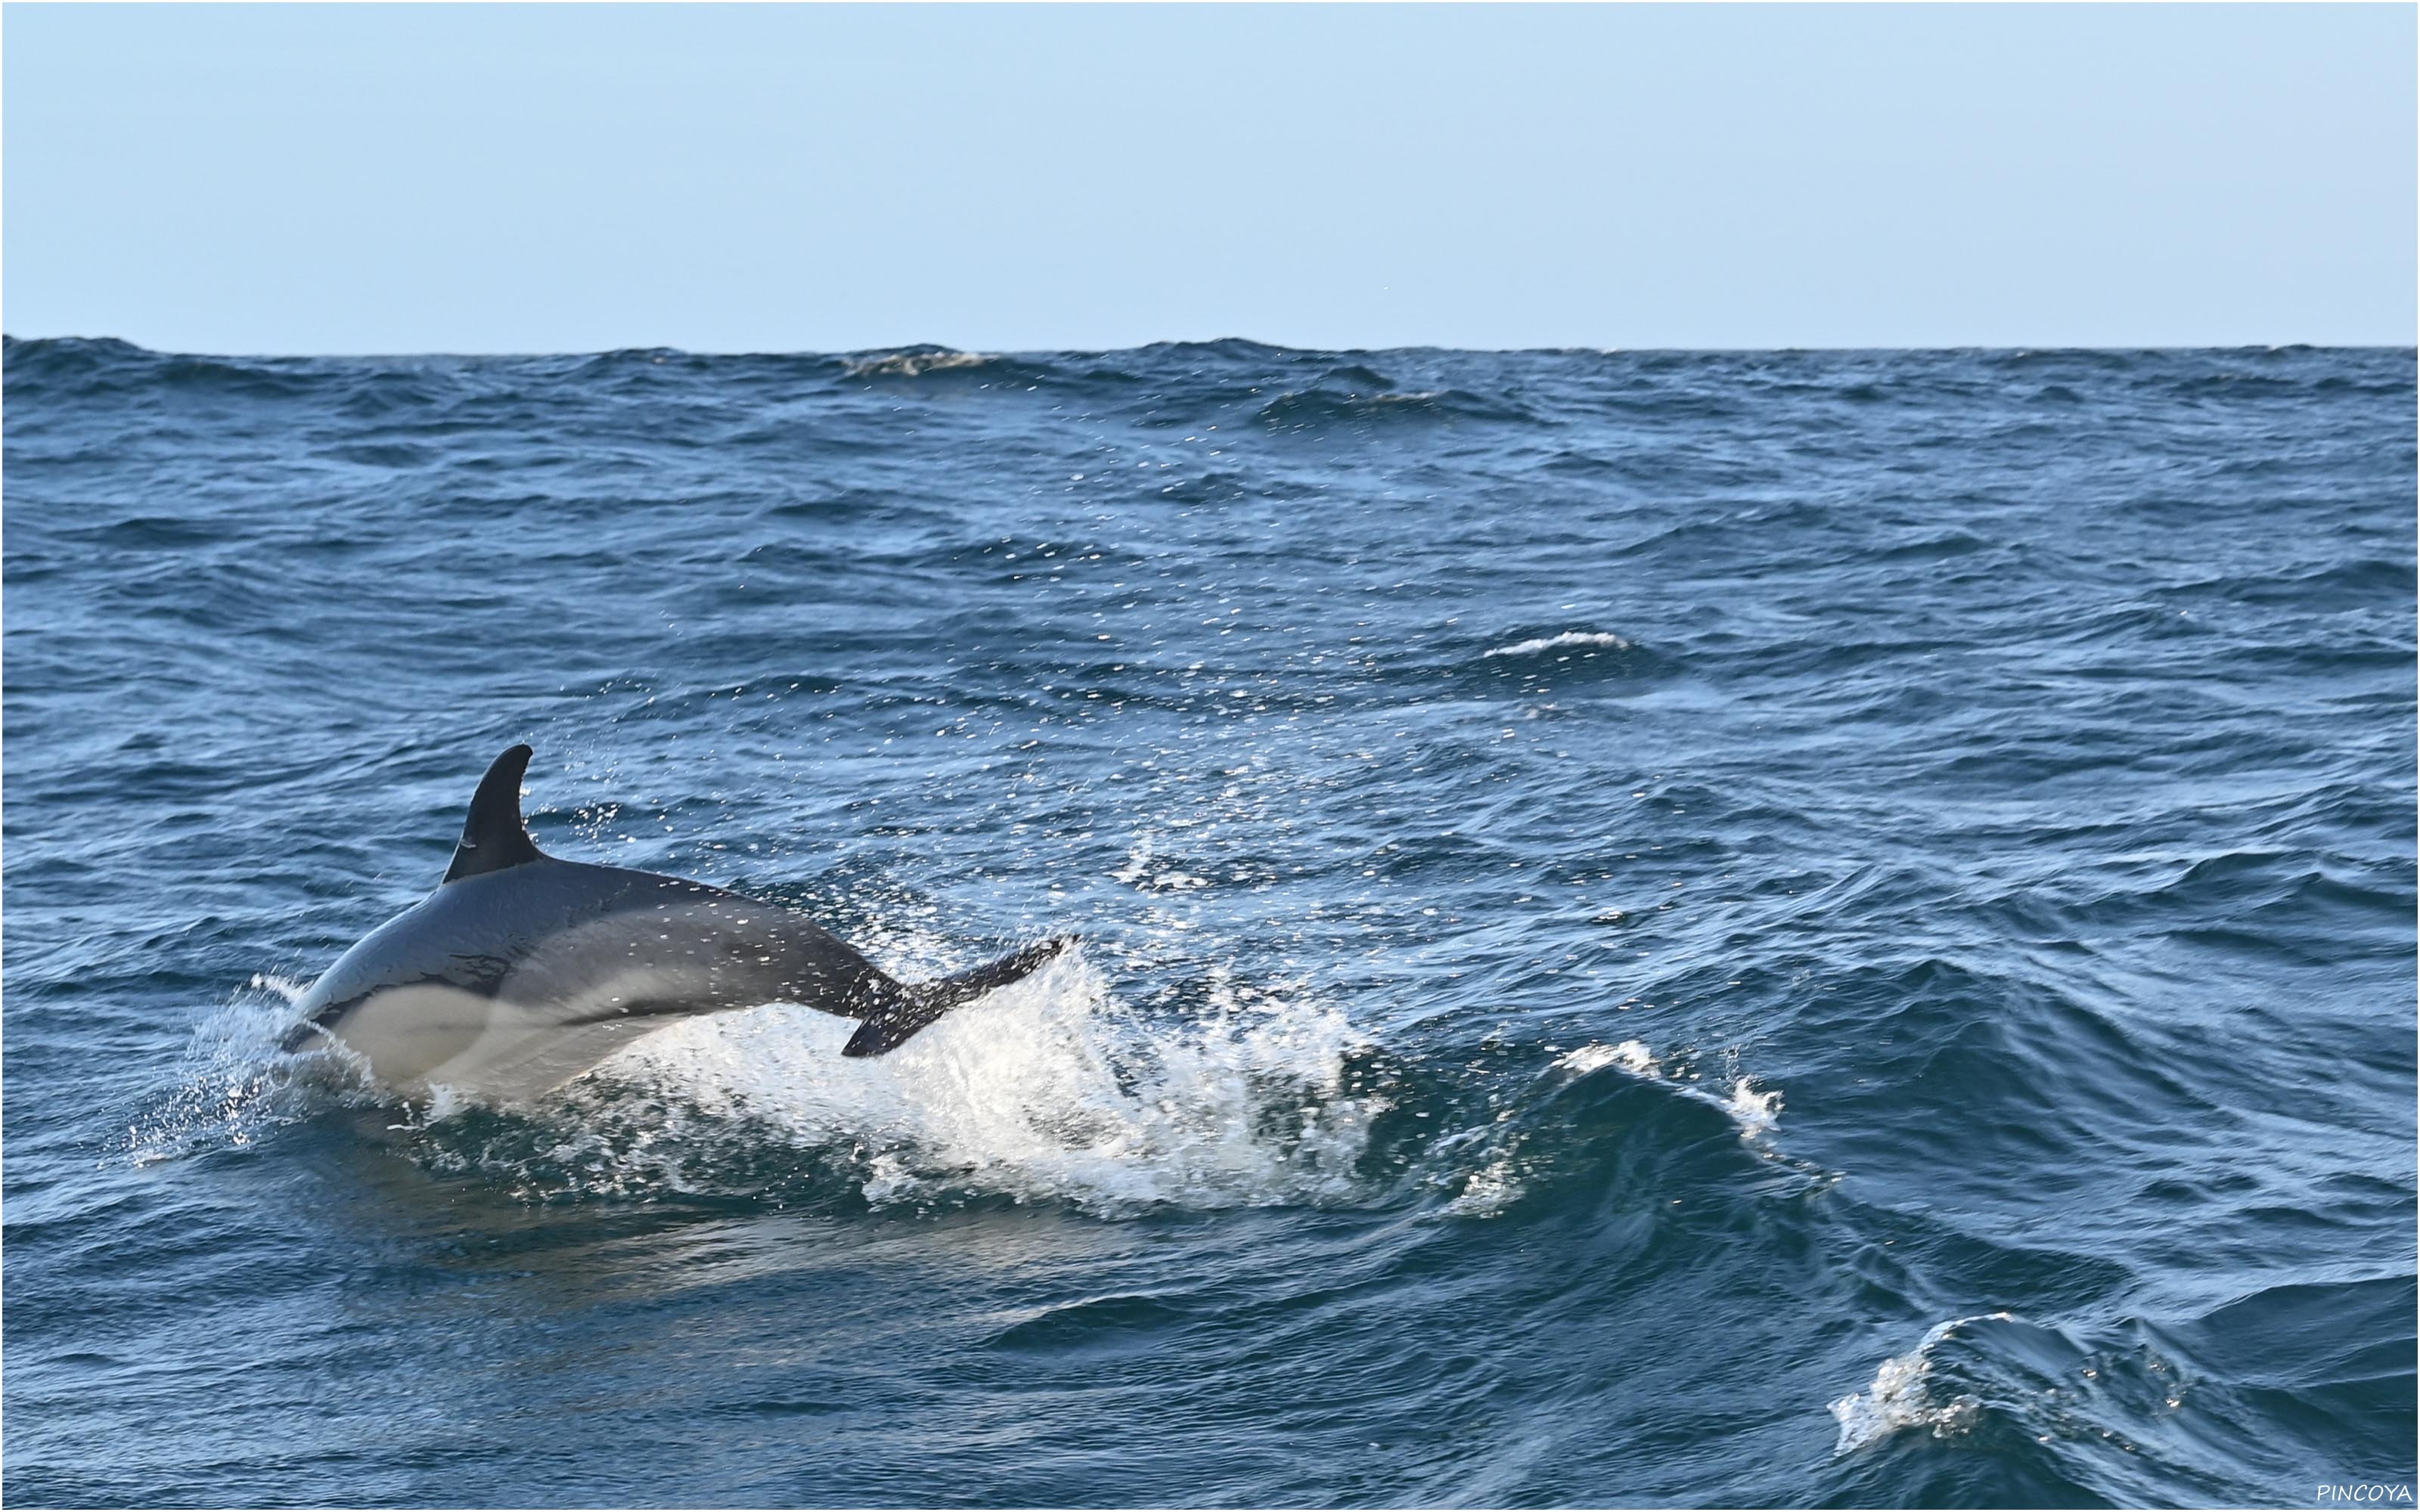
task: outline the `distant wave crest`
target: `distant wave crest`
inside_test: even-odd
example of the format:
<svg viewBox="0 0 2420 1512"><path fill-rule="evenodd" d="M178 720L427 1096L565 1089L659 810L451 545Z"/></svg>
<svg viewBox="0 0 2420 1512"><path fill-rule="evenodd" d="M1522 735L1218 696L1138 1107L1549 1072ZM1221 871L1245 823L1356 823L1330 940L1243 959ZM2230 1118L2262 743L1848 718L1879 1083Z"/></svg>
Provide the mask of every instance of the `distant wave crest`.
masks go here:
<svg viewBox="0 0 2420 1512"><path fill-rule="evenodd" d="M1551 636L1532 639L1482 651L1482 656L1490 658L1519 657L1539 655L1549 651L1582 648L1596 650L1625 651L1632 649L1635 643L1619 635L1608 632L1570 630Z"/></svg>
<svg viewBox="0 0 2420 1512"><path fill-rule="evenodd" d="M923 347L891 351L876 352L844 359L849 376L861 378L916 378L930 373L985 367L998 361L994 355L941 347Z"/></svg>

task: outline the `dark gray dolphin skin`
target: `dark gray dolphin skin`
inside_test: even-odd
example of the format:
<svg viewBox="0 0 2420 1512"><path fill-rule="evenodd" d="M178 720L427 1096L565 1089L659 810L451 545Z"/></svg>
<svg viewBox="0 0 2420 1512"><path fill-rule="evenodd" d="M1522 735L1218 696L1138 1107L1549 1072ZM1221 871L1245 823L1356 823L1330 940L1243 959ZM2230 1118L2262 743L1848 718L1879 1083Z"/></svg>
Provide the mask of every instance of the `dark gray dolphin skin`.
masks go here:
<svg viewBox="0 0 2420 1512"><path fill-rule="evenodd" d="M539 852L520 817L520 788L533 749L519 744L498 757L479 784L451 865L435 892L361 939L322 975L299 1004L304 1019L286 1041L290 1051L335 1041L365 1058L377 1079L410 1092L442 1085L490 1098L520 1101L577 1076L631 1041L677 1018L783 1001L862 1021L841 1053L859 1057L888 1052L950 1010L1031 974L1071 942L1059 937L964 973L912 986L892 979L801 913L677 877L555 859Z"/></svg>

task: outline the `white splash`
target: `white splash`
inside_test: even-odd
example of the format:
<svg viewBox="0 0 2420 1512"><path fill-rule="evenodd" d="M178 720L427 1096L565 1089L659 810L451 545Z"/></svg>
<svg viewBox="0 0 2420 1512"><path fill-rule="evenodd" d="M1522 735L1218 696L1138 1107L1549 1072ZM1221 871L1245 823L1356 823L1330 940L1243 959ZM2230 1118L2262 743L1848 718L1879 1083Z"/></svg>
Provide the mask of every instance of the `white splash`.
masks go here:
<svg viewBox="0 0 2420 1512"><path fill-rule="evenodd" d="M1616 634L1573 630L1544 638L1529 640L1483 651L1482 657L1525 656L1557 649L1589 647L1618 651L1631 649L1634 643Z"/></svg>
<svg viewBox="0 0 2420 1512"><path fill-rule="evenodd" d="M1343 1057L1362 1041L1335 1010L1264 999L1247 1007L1214 991L1215 1017L1187 1025L1143 1020L1118 1002L1078 949L1028 979L952 1014L887 1056L857 1060L838 1055L854 1025L814 1011L784 1004L682 1021L630 1045L567 1089L571 1105L611 1099L615 1084L636 1084L678 1105L677 1119L722 1121L807 1150L855 1150L868 1174L861 1188L869 1202L906 1205L966 1191L1120 1213L1159 1204L1223 1207L1342 1199L1353 1192L1353 1168L1382 1103L1342 1095Z"/></svg>
<svg viewBox="0 0 2420 1512"><path fill-rule="evenodd" d="M293 1009L308 992L307 984L267 973L253 976L240 992L200 1020L186 1046L175 1085L126 1127L113 1148L139 1167L209 1149L240 1149L252 1146L275 1128L305 1119L334 1102L362 1102L368 1097L358 1067L343 1055L287 1057L278 1047L294 1021Z"/></svg>
<svg viewBox="0 0 2420 1512"><path fill-rule="evenodd" d="M422 1103L399 1105L343 1053L286 1054L280 1047L303 987L262 974L198 1025L174 1087L125 1130L117 1149L138 1165L253 1145L275 1130L345 1106L385 1109L415 1157L444 1174L477 1174L533 1200L714 1189L819 1171L855 1181L868 1202L914 1206L968 1196L1061 1203L1109 1216L1165 1204L1200 1208L1350 1201L1360 1190L1354 1171L1386 1100L1344 1091L1345 1057L1366 1042L1339 1011L1288 987L1248 984L1222 968L1209 972L1207 1012L1182 1021L1139 1014L1118 1000L1078 948L1029 979L963 1007L885 1057L849 1060L839 1054L855 1023L792 1004L680 1020L644 1038L534 1105L502 1108L440 1086ZM919 936L903 959L949 964L947 949Z"/></svg>
<svg viewBox="0 0 2420 1512"><path fill-rule="evenodd" d="M1979 1414L1981 1403L1972 1395L1960 1395L1944 1403L1934 1403L1925 1386L1931 1368L1931 1351L1965 1324L1985 1320L2009 1320L2012 1315L2004 1311L1954 1319L1931 1327L1911 1352L1885 1359L1868 1391L1833 1400L1828 1408L1839 1426L1835 1456L1848 1455L1908 1427L1929 1427L1935 1437L1946 1438L1969 1431Z"/></svg>
<svg viewBox="0 0 2420 1512"><path fill-rule="evenodd" d="M298 1006L308 993L311 984L295 980L276 974L255 974L247 982L247 988L254 991L266 992L283 999L289 1007Z"/></svg>

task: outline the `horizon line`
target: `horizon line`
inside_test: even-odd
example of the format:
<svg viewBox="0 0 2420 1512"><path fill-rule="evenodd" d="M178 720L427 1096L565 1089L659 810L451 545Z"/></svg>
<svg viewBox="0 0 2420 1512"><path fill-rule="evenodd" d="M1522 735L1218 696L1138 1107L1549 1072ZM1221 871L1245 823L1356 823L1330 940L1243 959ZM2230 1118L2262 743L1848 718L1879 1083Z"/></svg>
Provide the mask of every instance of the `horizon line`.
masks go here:
<svg viewBox="0 0 2420 1512"><path fill-rule="evenodd" d="M661 344L561 349L224 351L160 348L115 335L61 334L26 337L0 331L0 341L11 345L54 342L110 344L154 356L231 360L299 361L410 359L524 359L612 356L641 353L703 357L851 357L924 354L996 358L1110 354L1165 347L1242 346L1291 353L1344 355L1395 352L1444 352L1486 355L1542 354L1655 354L1731 355L1909 353L2158 352L2420 351L2420 342L2251 342L2081 344L1978 342L1904 345L1788 345L1755 347L1716 345L1452 347L1431 344L1346 347L1299 346L1238 335L1205 338L1162 338L1123 347L1049 347L979 348L929 341L829 348L688 347Z"/></svg>

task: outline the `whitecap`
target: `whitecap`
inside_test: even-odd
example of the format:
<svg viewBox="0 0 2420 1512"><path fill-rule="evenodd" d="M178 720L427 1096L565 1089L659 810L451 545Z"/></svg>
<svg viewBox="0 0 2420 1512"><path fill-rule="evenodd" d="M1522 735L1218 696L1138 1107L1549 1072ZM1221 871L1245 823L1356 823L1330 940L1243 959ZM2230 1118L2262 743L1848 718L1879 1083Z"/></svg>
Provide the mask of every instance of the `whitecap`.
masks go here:
<svg viewBox="0 0 2420 1512"><path fill-rule="evenodd" d="M1559 1057L1557 1064L1579 1075L1609 1066L1619 1066L1637 1074L1652 1077L1661 1076L1660 1066L1642 1041L1631 1040L1614 1045L1591 1044L1580 1047Z"/></svg>
<svg viewBox="0 0 2420 1512"><path fill-rule="evenodd" d="M1561 1055L1554 1064L1578 1075L1613 1066L1637 1076L1664 1082L1682 1094L1719 1108L1738 1125L1744 1140L1760 1140L1776 1133L1783 1095L1778 1088L1760 1088L1753 1076L1736 1077L1728 1096L1717 1095L1689 1082L1672 1077L1644 1041L1633 1039L1614 1044L1591 1043Z"/></svg>
<svg viewBox="0 0 2420 1512"><path fill-rule="evenodd" d="M1752 1077L1742 1076L1735 1081L1730 1097L1723 1105L1741 1128L1745 1138L1770 1134L1776 1128L1781 1094L1778 1089L1759 1089Z"/></svg>
<svg viewBox="0 0 2420 1512"><path fill-rule="evenodd" d="M1525 656L1557 649L1585 647L1620 651L1632 649L1634 642L1613 633L1571 630L1549 637L1529 640L1483 651L1482 656L1487 658Z"/></svg>

